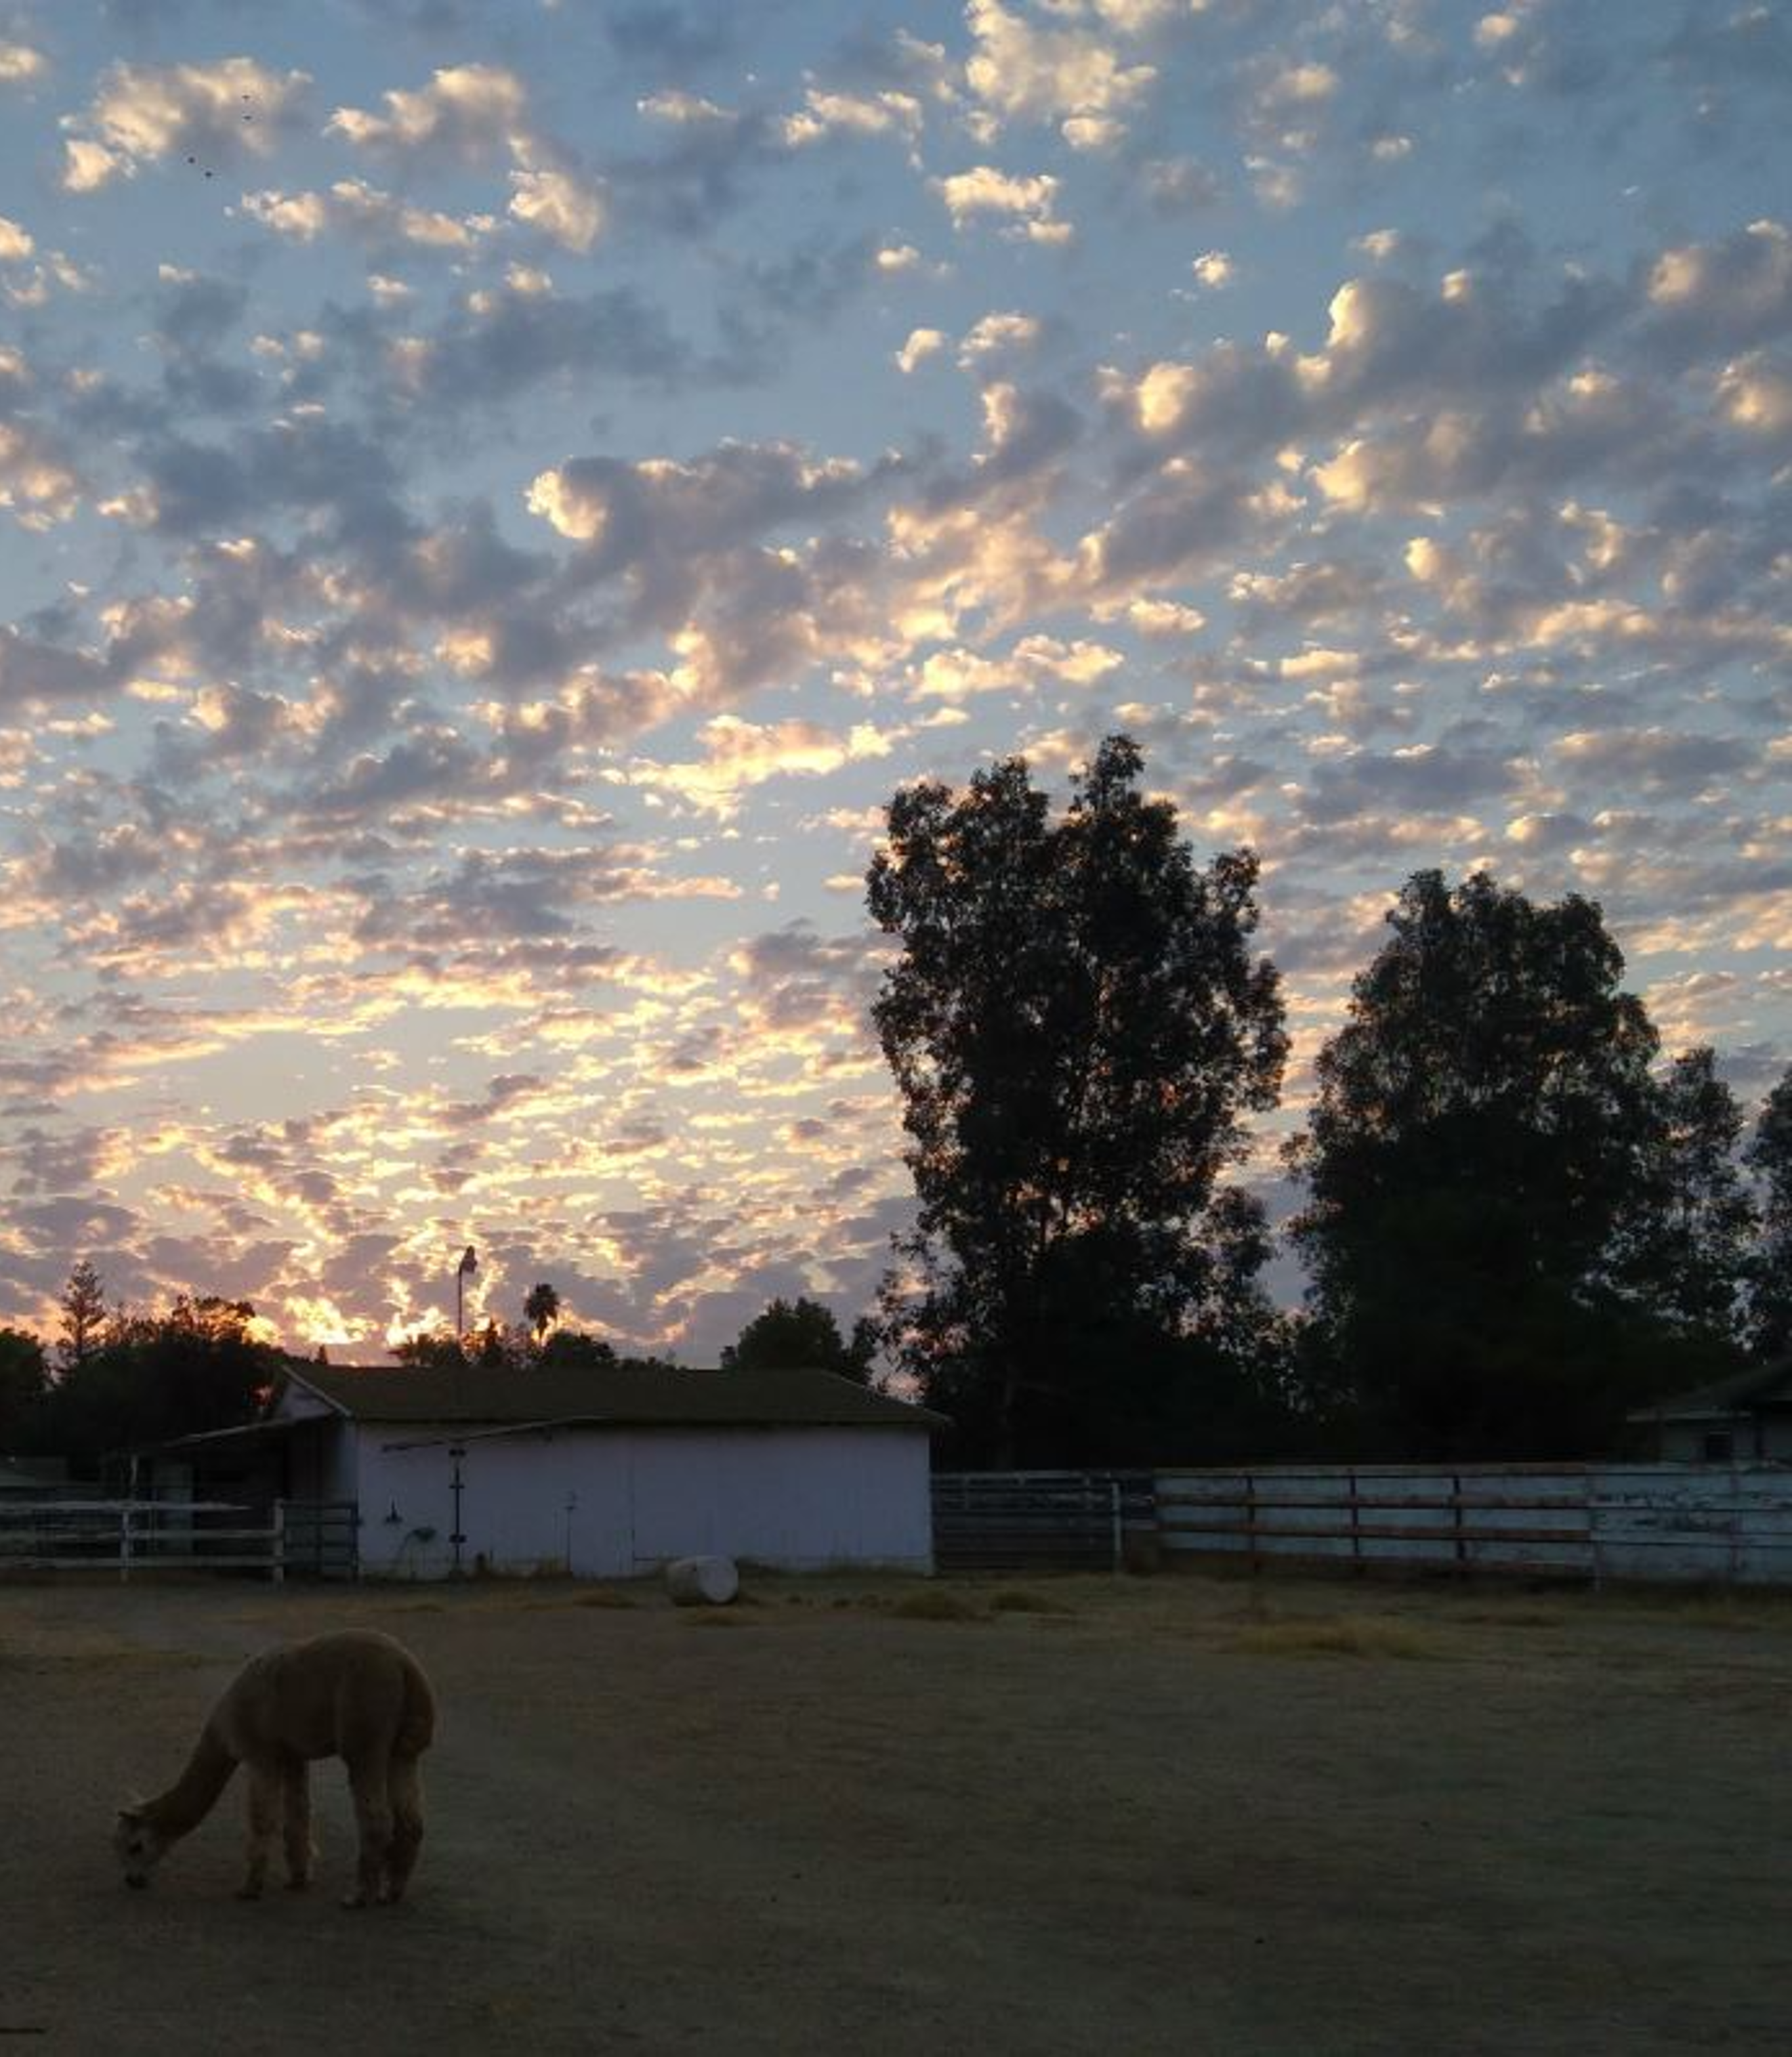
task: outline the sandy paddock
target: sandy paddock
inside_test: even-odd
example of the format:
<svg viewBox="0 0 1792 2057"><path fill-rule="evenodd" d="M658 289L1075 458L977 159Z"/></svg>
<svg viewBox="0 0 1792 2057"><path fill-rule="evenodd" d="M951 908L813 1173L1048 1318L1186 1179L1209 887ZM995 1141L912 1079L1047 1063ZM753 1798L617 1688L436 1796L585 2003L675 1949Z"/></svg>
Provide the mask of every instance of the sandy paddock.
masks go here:
<svg viewBox="0 0 1792 2057"><path fill-rule="evenodd" d="M651 1586L623 1596L566 1586L274 1590L247 1583L1 1586L0 2043L16 2049L474 2053L496 2051L1032 2053L1649 2052L1792 2049L1792 1603L1174 1575L1150 1579L914 1583L758 1579L726 1615L674 1609ZM323 1861L312 1893L237 1903L243 1801L237 1786L145 1894L123 1889L106 1845L115 1801L172 1777L212 1699L242 1658L272 1642L357 1623L396 1632L423 1658L442 1704L439 1739L425 1766L430 1831L409 1905L350 1914L334 1903L354 1845L339 1766L314 1777Z"/></svg>

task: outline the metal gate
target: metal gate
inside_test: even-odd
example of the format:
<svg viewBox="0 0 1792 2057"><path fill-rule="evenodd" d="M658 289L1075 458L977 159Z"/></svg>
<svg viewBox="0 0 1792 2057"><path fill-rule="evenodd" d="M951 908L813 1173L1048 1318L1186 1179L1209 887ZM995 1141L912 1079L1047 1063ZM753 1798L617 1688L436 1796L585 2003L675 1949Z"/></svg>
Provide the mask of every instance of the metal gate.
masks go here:
<svg viewBox="0 0 1792 2057"><path fill-rule="evenodd" d="M935 1564L940 1571L1118 1570L1124 1561L1127 1529L1154 1525L1152 1483L1149 1473L1053 1472L937 1473L932 1480Z"/></svg>

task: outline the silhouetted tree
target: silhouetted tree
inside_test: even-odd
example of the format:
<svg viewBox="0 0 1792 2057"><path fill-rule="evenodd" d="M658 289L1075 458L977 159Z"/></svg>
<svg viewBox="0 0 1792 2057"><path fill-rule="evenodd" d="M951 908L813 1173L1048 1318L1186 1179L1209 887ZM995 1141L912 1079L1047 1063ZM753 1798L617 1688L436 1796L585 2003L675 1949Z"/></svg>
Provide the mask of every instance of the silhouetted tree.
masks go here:
<svg viewBox="0 0 1792 2057"><path fill-rule="evenodd" d="M420 1369L447 1369L470 1361L461 1338L448 1330L419 1330L405 1337L393 1346L393 1354L401 1364Z"/></svg>
<svg viewBox="0 0 1792 2057"><path fill-rule="evenodd" d="M620 1361L613 1346L606 1340L582 1330L561 1326L548 1336L540 1353L539 1361L544 1367L602 1370L616 1368Z"/></svg>
<svg viewBox="0 0 1792 2057"><path fill-rule="evenodd" d="M1561 1457L1607 1449L1628 1405L1714 1365L1672 1336L1672 1302L1707 1304L1713 1291L1707 1202L1716 1191L1707 1149L1722 1111L1697 1055L1663 1088L1651 1074L1659 1040L1640 1000L1620 989L1624 960L1596 905L1576 894L1543 906L1478 873L1453 890L1433 870L1414 874L1388 918L1393 933L1354 985L1347 1024L1319 1052L1317 1102L1288 1154L1309 1195L1292 1231L1313 1279L1310 1297L1333 1394L1351 1409L1363 1448L1417 1457ZM1707 1183L1677 1243L1663 1230L1672 1180L1699 1166Z"/></svg>
<svg viewBox="0 0 1792 2057"><path fill-rule="evenodd" d="M535 1285L526 1297L524 1305L524 1317L539 1346L558 1318L560 1310L560 1295L552 1284L544 1282Z"/></svg>
<svg viewBox="0 0 1792 2057"><path fill-rule="evenodd" d="M0 1327L0 1453L21 1447L31 1437L49 1390L49 1381L44 1347L38 1338L22 1330Z"/></svg>
<svg viewBox="0 0 1792 2057"><path fill-rule="evenodd" d="M835 1315L824 1305L802 1295L793 1301L775 1297L763 1312L745 1326L735 1343L723 1349L721 1361L724 1369L810 1368L825 1370L868 1384L876 1348L875 1326L862 1319L856 1324L850 1342L841 1338Z"/></svg>
<svg viewBox="0 0 1792 2057"><path fill-rule="evenodd" d="M165 1314L118 1313L108 1325L102 1341L58 1377L40 1417L39 1446L67 1456L73 1470L91 1473L107 1453L248 1422L267 1394L284 1361L281 1353L254 1336L251 1303L215 1296L182 1294Z"/></svg>
<svg viewBox="0 0 1792 2057"><path fill-rule="evenodd" d="M65 1369L80 1364L98 1344L108 1314L101 1278L89 1259L83 1257L73 1266L61 1298L61 1318L57 1354L60 1365Z"/></svg>
<svg viewBox="0 0 1792 2057"><path fill-rule="evenodd" d="M1250 954L1258 865L1242 850L1197 868L1170 805L1141 793L1141 755L1128 737L1103 742L1056 822L1019 758L977 774L963 794L930 781L898 791L887 810L888 842L867 877L871 914L902 948L876 998L872 1017L901 1094L920 1214L884 1292L885 1335L929 1401L957 1417L963 1457L981 1462L1079 1461L1127 1374L1118 1341L1137 1356L1141 1333L1170 1344L1209 1322L1224 1293L1219 1179L1244 1151L1244 1116L1273 1105L1286 1049L1275 969ZM1252 1202L1225 1200L1227 1224Z"/></svg>
<svg viewBox="0 0 1792 2057"><path fill-rule="evenodd" d="M1748 1318L1750 1346L1762 1357L1776 1357L1792 1350L1792 1068L1789 1068L1769 1094L1762 1107L1746 1152L1746 1160L1756 1180L1759 1199L1759 1235L1750 1268Z"/></svg>
<svg viewBox="0 0 1792 2057"><path fill-rule="evenodd" d="M1701 1046L1676 1058L1657 1089L1657 1130L1640 1158L1636 1188L1619 1240L1612 1281L1652 1317L1681 1334L1727 1342L1736 1339L1739 1298L1748 1274L1759 1219L1737 1158L1743 1120L1734 1094L1715 1072L1714 1051Z"/></svg>

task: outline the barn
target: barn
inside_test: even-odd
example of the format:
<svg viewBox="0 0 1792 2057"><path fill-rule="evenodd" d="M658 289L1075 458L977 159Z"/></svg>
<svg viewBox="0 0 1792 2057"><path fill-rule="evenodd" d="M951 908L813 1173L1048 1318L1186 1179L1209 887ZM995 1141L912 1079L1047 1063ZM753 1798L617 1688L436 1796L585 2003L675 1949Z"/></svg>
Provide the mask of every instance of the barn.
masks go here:
<svg viewBox="0 0 1792 2057"><path fill-rule="evenodd" d="M1634 1441L1661 1461L1707 1463L1760 1463L1792 1461L1792 1356L1784 1355L1694 1389L1663 1398L1628 1416Z"/></svg>
<svg viewBox="0 0 1792 2057"><path fill-rule="evenodd" d="M871 1568L931 1571L930 1437L943 1417L824 1372L808 1369L365 1368L313 1365L291 1371L262 1420L246 1428L166 1445L138 1457L136 1488L160 1496L355 1505L360 1570L365 1576L435 1579L484 1571L619 1579L649 1572L682 1556L718 1553L780 1569Z"/></svg>

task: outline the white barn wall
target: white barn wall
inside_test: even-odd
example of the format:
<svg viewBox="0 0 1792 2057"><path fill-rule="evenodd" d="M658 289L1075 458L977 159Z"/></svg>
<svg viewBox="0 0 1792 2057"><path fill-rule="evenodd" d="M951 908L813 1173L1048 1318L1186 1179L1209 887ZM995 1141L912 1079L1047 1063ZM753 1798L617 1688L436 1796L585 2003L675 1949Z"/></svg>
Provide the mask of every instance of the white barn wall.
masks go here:
<svg viewBox="0 0 1792 2057"><path fill-rule="evenodd" d="M626 1577L653 1571L678 1556L716 1552L793 1571L845 1565L929 1571L932 1565L928 1435L907 1431L814 1428L575 1429L478 1438L461 1444L463 1568L480 1557L500 1572L570 1570L576 1577ZM448 1429L348 1424L344 1440L355 1445L363 1571L369 1576L441 1577L452 1571L454 1516Z"/></svg>
<svg viewBox="0 0 1792 2057"><path fill-rule="evenodd" d="M719 1553L798 1571L871 1564L922 1571L932 1568L928 1437L923 1433L817 1428L801 1430L639 1432L633 1437L635 1560L645 1568L686 1554Z"/></svg>

